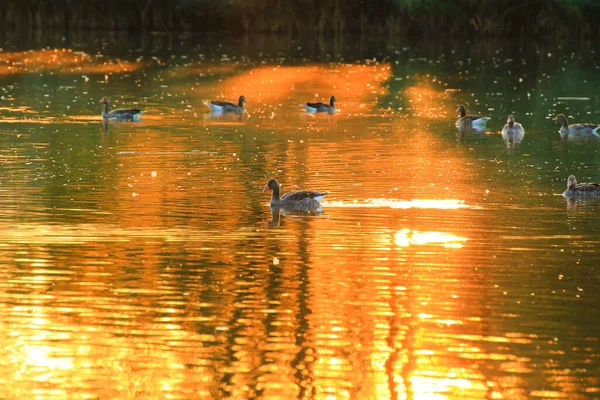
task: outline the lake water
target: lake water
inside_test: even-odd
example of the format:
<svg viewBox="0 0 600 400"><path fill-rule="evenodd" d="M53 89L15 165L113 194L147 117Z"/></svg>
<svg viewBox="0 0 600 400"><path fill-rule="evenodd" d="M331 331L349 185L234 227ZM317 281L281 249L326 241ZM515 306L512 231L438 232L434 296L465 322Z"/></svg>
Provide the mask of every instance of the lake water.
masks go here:
<svg viewBox="0 0 600 400"><path fill-rule="evenodd" d="M533 41L370 42L363 38L322 40L251 37L223 40L216 36L81 34L4 35L0 63L0 381L5 399L246 399L588 399L600 397L600 201L568 201L560 196L571 173L581 181L600 181L600 142L561 140L552 117L563 112L574 122L600 122L600 48L590 44L537 43ZM263 187L271 176L280 180L283 192L299 189L328 190L320 214L271 209ZM146 111L140 122L102 122L100 98L110 96L113 107L138 106ZM485 132L460 132L455 125L457 104L492 117ZM210 115L203 101L210 99L236 100L240 94L248 98L245 116ZM511 112L527 131L521 144L507 145L499 132ZM337 96L336 115L306 115L298 104Z"/></svg>

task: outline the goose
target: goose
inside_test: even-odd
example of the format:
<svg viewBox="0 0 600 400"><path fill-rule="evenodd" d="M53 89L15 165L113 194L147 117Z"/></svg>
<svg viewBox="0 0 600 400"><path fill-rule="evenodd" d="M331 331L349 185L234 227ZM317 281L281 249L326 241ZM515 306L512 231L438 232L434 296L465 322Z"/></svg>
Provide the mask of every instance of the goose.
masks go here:
<svg viewBox="0 0 600 400"><path fill-rule="evenodd" d="M510 144L515 143L521 142L524 137L524 129L521 124L514 121L514 117L512 114L507 117L507 124L503 126L502 132L502 136L505 141Z"/></svg>
<svg viewBox="0 0 600 400"><path fill-rule="evenodd" d="M490 118L485 116L479 115L466 115L466 109L463 105L459 105L456 112L459 116L456 122L456 126L460 128L471 127L481 127L485 125Z"/></svg>
<svg viewBox="0 0 600 400"><path fill-rule="evenodd" d="M576 179L574 175L569 175L567 182L567 190L563 194L564 198L580 197L600 197L600 184L592 183L577 183Z"/></svg>
<svg viewBox="0 0 600 400"><path fill-rule="evenodd" d="M139 121L140 117L144 112L138 109L116 109L109 111L109 97L103 97L100 102L104 104L102 115L103 119L107 120L109 119L113 119L122 121L126 120Z"/></svg>
<svg viewBox="0 0 600 400"><path fill-rule="evenodd" d="M598 124L585 123L575 124L569 124L568 120L564 114L559 114L551 120L561 124L560 133L562 138L566 138L570 136L583 137L600 137L600 125Z"/></svg>
<svg viewBox="0 0 600 400"><path fill-rule="evenodd" d="M330 99L329 105L321 102L317 102L313 103L309 102L300 105L305 108L306 112L310 113L327 112L331 114L335 113L335 104L334 104L336 100L335 96L331 96Z"/></svg>
<svg viewBox="0 0 600 400"><path fill-rule="evenodd" d="M325 192L302 190L295 191L287 193L280 197L280 184L274 177L268 180L263 192L272 191L272 195L270 203L271 206L281 206L298 208L302 209L313 208L318 208L323 197L330 192Z"/></svg>
<svg viewBox="0 0 600 400"><path fill-rule="evenodd" d="M243 95L239 97L237 104L231 102L225 101L213 100L209 102L207 101L203 103L208 106L211 110L211 112L216 113L232 113L243 114L245 110L244 103L246 103L245 95L244 97Z"/></svg>

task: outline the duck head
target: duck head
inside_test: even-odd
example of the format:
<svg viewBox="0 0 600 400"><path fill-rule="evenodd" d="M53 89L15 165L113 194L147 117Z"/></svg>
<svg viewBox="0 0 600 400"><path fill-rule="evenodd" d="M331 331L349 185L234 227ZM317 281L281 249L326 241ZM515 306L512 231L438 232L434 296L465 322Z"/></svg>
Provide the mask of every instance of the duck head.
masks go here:
<svg viewBox="0 0 600 400"><path fill-rule="evenodd" d="M238 106L242 107L245 102L246 104L246 101L245 96L241 95L239 98L238 102Z"/></svg>
<svg viewBox="0 0 600 400"><path fill-rule="evenodd" d="M506 121L511 129L514 125L514 117L512 114L507 117L507 121Z"/></svg>
<svg viewBox="0 0 600 400"><path fill-rule="evenodd" d="M103 97L100 101L100 103L108 104L109 102L109 98L107 97Z"/></svg>
<svg viewBox="0 0 600 400"><path fill-rule="evenodd" d="M335 102L336 102L336 100L335 96L331 96L330 99L330 106L333 107Z"/></svg>
<svg viewBox="0 0 600 400"><path fill-rule="evenodd" d="M577 183L576 179L574 175L570 175L568 178L567 183L567 188L571 188L569 187L576 185Z"/></svg>
<svg viewBox="0 0 600 400"><path fill-rule="evenodd" d="M565 115L563 114L558 114L557 116L552 119L552 120L561 124L562 126L563 127L568 128L568 121Z"/></svg>
<svg viewBox="0 0 600 400"><path fill-rule="evenodd" d="M464 117L466 114L466 109L463 105L459 105L456 111L456 112L460 117Z"/></svg>
<svg viewBox="0 0 600 400"><path fill-rule="evenodd" d="M263 188L263 192L266 192L270 190L277 191L279 190L280 186L278 182L275 178L270 178L272 179L269 179L264 189Z"/></svg>

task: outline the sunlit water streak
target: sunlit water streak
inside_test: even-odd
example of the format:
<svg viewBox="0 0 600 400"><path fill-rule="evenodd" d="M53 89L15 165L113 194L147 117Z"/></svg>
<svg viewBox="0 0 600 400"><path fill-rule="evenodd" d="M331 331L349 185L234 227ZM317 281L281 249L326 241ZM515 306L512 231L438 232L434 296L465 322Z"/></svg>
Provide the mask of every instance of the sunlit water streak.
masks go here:
<svg viewBox="0 0 600 400"><path fill-rule="evenodd" d="M327 207L340 207L344 208L361 207L385 207L403 209L415 208L432 209L442 209L476 208L465 204L464 201L458 200L427 200L413 199L409 201L392 199L367 199L362 202L356 200L352 203L336 202L323 202L322 204Z"/></svg>

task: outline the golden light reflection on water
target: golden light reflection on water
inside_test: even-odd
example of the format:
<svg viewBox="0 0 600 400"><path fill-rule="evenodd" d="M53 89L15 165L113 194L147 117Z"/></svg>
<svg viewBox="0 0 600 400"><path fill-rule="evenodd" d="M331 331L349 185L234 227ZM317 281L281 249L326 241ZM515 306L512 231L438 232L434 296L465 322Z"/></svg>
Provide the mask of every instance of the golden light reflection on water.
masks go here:
<svg viewBox="0 0 600 400"><path fill-rule="evenodd" d="M406 247L412 245L417 245L438 244L450 248L459 248L463 247L462 242L469 240L466 238L442 232L438 232L432 231L428 232L412 231L409 229L403 229L395 233L394 238L395 244L400 247Z"/></svg>
<svg viewBox="0 0 600 400"><path fill-rule="evenodd" d="M119 73L130 72L141 69L144 65L141 61L135 62L130 62L119 60L106 60L101 57L95 57L85 53L63 48L64 49L46 49L15 52L0 52L0 75L13 74L25 72L54 71L59 71L62 73Z"/></svg>
<svg viewBox="0 0 600 400"><path fill-rule="evenodd" d="M411 377L410 381L415 394L413 398L416 400L444 400L457 397L451 394L470 393L462 398L482 398L488 390L488 388L483 381L484 376L481 374L470 376L469 372L458 369L447 374L449 375L442 375L433 371L420 371L421 376L415 376ZM472 396L478 392L478 395Z"/></svg>
<svg viewBox="0 0 600 400"><path fill-rule="evenodd" d="M381 97L391 95L386 86L394 73L388 64L327 64L247 67L228 62L189 67L187 76L215 76L192 94L193 99L211 94L231 99L242 93L255 101L252 107L268 109L289 106L291 101L338 96L342 113L331 119L266 121L279 129L262 129L263 121L234 120L197 130L203 119L179 121L188 82L160 80L178 98L147 119L161 124L113 124L100 148L72 140L81 137L93 143L98 135L83 124L62 124L43 147L52 178L39 183L29 160L13 170L4 162L6 180L2 182L3 219L0 227L0 381L7 398L95 398L418 399L520 399L598 392L598 377L579 378L596 359L594 331L579 327L569 331L562 322L546 326L530 316L546 310L557 322L572 290L552 273L525 274L532 257L522 252L590 239L581 229L575 234L528 230L515 206L509 221L492 207L483 210L467 185L475 177L488 185L484 147L472 158L463 147L451 148L442 133L422 127L433 120L453 126L449 95L428 77L416 76L418 82L398 91L409 100L411 112L374 122ZM332 192L331 197L351 200L324 201L322 215L278 213L277 229L264 228L271 212L255 183L274 172L281 173L285 189L317 184ZM11 73L64 67L64 71L124 71L128 68L71 52L9 53ZM26 138L6 152L28 160L36 156ZM84 123L98 119L87 115L48 117ZM591 285L588 272L568 276L579 285ZM569 339L584 332L591 339L576 349ZM523 287L539 280L536 297ZM557 310L545 305L561 296L555 293L569 293L559 299ZM594 294L574 288L579 301ZM28 106L0 111L29 113ZM300 141L296 125L308 125ZM40 142L43 133L33 128L32 138ZM494 180L497 193L509 183ZM181 134L184 123L194 134ZM569 270L572 254L561 268ZM22 201L29 214L14 204ZM556 203L544 210L557 211Z"/></svg>
<svg viewBox="0 0 600 400"><path fill-rule="evenodd" d="M319 101L328 102L331 95L335 95L338 101L337 107L342 110L344 114L362 113L369 110L376 105L375 100L385 93L384 83L390 78L391 68L388 64L361 65L341 64L332 66L320 65L296 66L273 66L257 67L223 79L216 87L217 96L229 99L233 99L240 95L245 95L248 102L248 108L259 108L262 103L269 105L269 112L278 109L271 104L287 99L299 91L310 90L311 95L299 100L298 104L309 101ZM297 111L302 110L298 105Z"/></svg>
<svg viewBox="0 0 600 400"><path fill-rule="evenodd" d="M56 119L52 117L37 116L34 118L24 118L2 117L2 123L13 124L52 124L56 122Z"/></svg>
<svg viewBox="0 0 600 400"><path fill-rule="evenodd" d="M434 120L441 119L447 119L449 112L449 94L442 88L437 88L428 82L419 82L416 84L405 89L405 94L414 112L421 118Z"/></svg>

